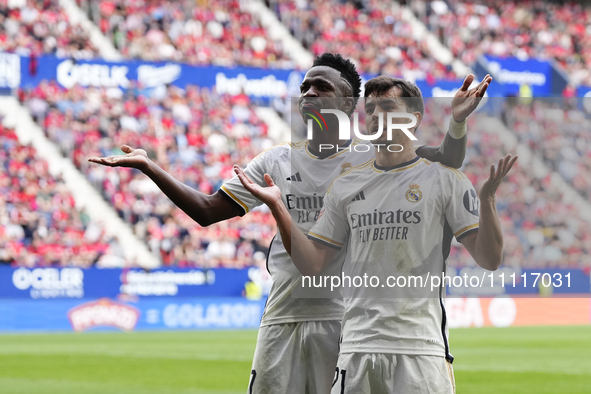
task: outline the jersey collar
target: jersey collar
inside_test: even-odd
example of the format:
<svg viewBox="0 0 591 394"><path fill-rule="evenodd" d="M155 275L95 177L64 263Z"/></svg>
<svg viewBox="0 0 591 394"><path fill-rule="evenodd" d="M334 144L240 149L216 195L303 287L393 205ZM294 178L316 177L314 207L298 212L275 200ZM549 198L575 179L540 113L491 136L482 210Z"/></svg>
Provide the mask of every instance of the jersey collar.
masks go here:
<svg viewBox="0 0 591 394"><path fill-rule="evenodd" d="M391 167L384 167L380 166L376 163L374 158L373 165L376 170L387 172L388 171L389 171L409 166L419 161L421 157L417 156L414 156L416 157L411 160Z"/></svg>

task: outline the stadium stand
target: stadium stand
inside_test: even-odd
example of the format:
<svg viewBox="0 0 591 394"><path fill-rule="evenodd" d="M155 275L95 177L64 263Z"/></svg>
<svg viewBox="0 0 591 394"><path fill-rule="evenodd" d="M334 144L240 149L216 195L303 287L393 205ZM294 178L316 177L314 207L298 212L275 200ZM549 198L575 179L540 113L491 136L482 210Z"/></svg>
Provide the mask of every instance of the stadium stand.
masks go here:
<svg viewBox="0 0 591 394"><path fill-rule="evenodd" d="M145 149L151 158L181 181L205 193L213 193L232 173L232 164L244 165L253 157L276 142L269 136L266 124L257 116L256 107L246 95L222 95L193 85L184 90L172 86L147 89L134 85L128 90L74 87L66 90L53 81L45 81L32 89L20 92L19 96L46 134L79 169L125 221L131 224L137 237L144 241L168 266L237 267L260 265L276 227L272 216L263 209L240 218L202 228L173 205L147 177L137 171L88 165L87 157L120 154L119 146L124 144ZM125 57L153 60L177 60L194 64L241 65L284 68L295 67L292 60L239 1L190 2L109 0L76 0L78 4ZM571 82L590 83L584 52L579 49L587 43L586 14L580 5L530 1L517 3L496 1L485 3L465 1L408 2L417 16L458 58L471 66L481 54L553 58L570 72ZM316 55L329 50L356 60L362 71L436 80L456 77L451 68L433 59L426 41L417 42L412 33L412 26L394 11L399 4L374 0L362 2L268 0L267 5L302 45ZM533 177L519 164L510 175L506 187L499 190L498 205L505 234L505 264L518 267L567 267L590 268L591 234L589 223L578 216L576 206L565 202L561 190L552 190L550 176ZM588 120L574 107L561 108L548 102L534 101L533 105L509 105L502 116L507 127L551 169L558 173L587 200L591 194L591 151L586 137ZM90 57L96 55L96 50L80 28L70 25L57 1L28 2L21 8L8 8L6 1L0 4L4 22L0 35L0 44L5 50L23 54L54 53L59 56ZM478 129L485 115L479 114L470 117L467 160L463 169L477 186L488 176L488 167L507 150L498 135ZM438 108L432 103L420 129L420 144L439 144L450 109ZM451 261L455 267L475 265L468 253L454 244ZM9 133L3 129L2 142L12 144ZM85 216L72 206L69 214L75 218ZM31 264L38 257L27 257L26 264ZM72 262L79 267L93 262ZM84 221L72 219L73 227ZM42 256L39 264L49 264ZM548 19L550 10L557 17ZM574 15L582 15L576 24Z"/></svg>
<svg viewBox="0 0 591 394"><path fill-rule="evenodd" d="M123 143L143 148L167 170L180 180L206 193L211 193L219 187L223 180L232 176L231 167L234 162L244 165L252 157L272 144L266 133L266 127L256 116L252 105L246 96L219 96L208 90L190 86L185 92L171 86L160 99L143 95L139 89L131 90L124 96L107 100L108 90L73 88L66 91L50 81L25 94L27 104L42 125L48 136L60 146L64 154L70 154L76 164L126 221L134 224L135 233L154 250L159 250L165 265L216 267L220 265L234 267L255 264L254 255L257 251L264 252L275 230L273 218L266 212L257 212L206 228L201 228L177 208L143 175L137 171L86 165L85 157L120 154L117 147ZM517 267L549 268L553 267L590 268L591 235L589 223L576 217L577 207L564 202L562 192L552 190L549 175L539 179L533 178L522 166L517 166L509 177L507 186L499 190L498 205L505 234L505 264ZM484 123L484 115L478 113L469 121L470 134L465 172L476 185L480 185L488 175L489 165L502 156L506 149L498 134L485 132L478 127ZM556 136L570 142L569 136L528 134L523 117L533 116L518 105L509 110L505 118L514 119L511 128L535 151L547 152L537 144L544 140L554 148ZM420 144L438 144L443 136L441 131L450 112L430 103L420 129ZM455 244L450 261L454 267L472 266L474 262L466 251ZM581 168L573 183L576 188L590 171L588 167ZM589 149L580 144L581 153L570 157L580 166L583 161L578 159ZM45 100L49 104L42 112L38 108L37 100ZM560 172L560 157L548 166ZM541 115L552 113L534 105ZM571 134L578 131L574 120Z"/></svg>
<svg viewBox="0 0 591 394"><path fill-rule="evenodd" d="M521 142L527 146L543 160L547 166L557 172L587 200L591 200L591 144L588 137L591 132L591 123L584 113L577 108L578 101L557 101L546 99L537 99L531 104L515 103L506 107L505 118L507 125L518 137Z"/></svg>
<svg viewBox="0 0 591 394"><path fill-rule="evenodd" d="M99 52L89 39L88 33L81 27L70 23L67 15L60 6L58 0L48 0L38 1L28 0L19 7L10 7L10 1L2 0L0 4L0 50L26 56L37 56L43 54L54 54L60 57L73 57L79 59L86 59L95 57Z"/></svg>
<svg viewBox="0 0 591 394"><path fill-rule="evenodd" d="M282 68L292 68L296 65L285 52L281 41L272 39L256 18L244 9L245 3L235 0L196 1L163 1L155 2L143 0L138 1L122 0L99 1L95 0L77 0L78 4L87 11L89 18L96 23L104 34L109 37L115 46L125 57L149 60L175 60L197 65L214 64L224 66L244 65L248 66Z"/></svg>
<svg viewBox="0 0 591 394"><path fill-rule="evenodd" d="M574 204L565 202L564 193L552 187L551 174L538 178L533 175L529 168L518 162L505 180L505 185L497 190L497 206L503 230L505 246L504 264L508 266L527 268L591 268L591 224L580 217L579 210ZM483 114L474 114L469 118L468 125L469 134L466 158L462 170L474 184L478 188L488 176L491 163L496 163L508 150L497 130L486 132L483 126L492 121ZM418 135L420 144L437 144L443 136L441 131L449 116L449 110L432 99L427 105L426 115L421 124ZM476 266L467 250L454 241L449 262L452 267Z"/></svg>
<svg viewBox="0 0 591 394"><path fill-rule="evenodd" d="M499 0L487 1L432 1L414 0L409 4L422 22L452 51L453 55L468 65L473 65L481 55L510 56L522 59L533 58L554 60L568 72L571 82L575 85L591 85L591 57L583 48L588 47L591 41L591 32L588 27L591 16L590 7L576 2L557 2L528 0L516 2Z"/></svg>
<svg viewBox="0 0 591 394"><path fill-rule="evenodd" d="M124 256L122 247L116 239L109 239L100 225L90 220L85 211L76 209L73 198L61 179L49 175L47 162L39 157L33 147L20 145L13 130L0 125L0 142L2 146L0 153L0 191L3 197L0 201L0 262L26 267L45 266L72 266L86 268L95 265L99 267L117 260L123 265Z"/></svg>
<svg viewBox="0 0 591 394"><path fill-rule="evenodd" d="M267 135L267 125L257 117L247 96L218 95L205 88L189 87L185 91L172 86L160 92L156 90L129 89L126 94L118 97L109 96L109 90L77 87L67 90L52 82L43 82L36 88L21 94L29 109L50 139L58 145L65 156L69 156L91 182L115 208L121 218L134 225L135 234L161 255L164 265L198 266L213 267L221 265L235 267L254 264L254 256L257 251L265 252L275 230L275 222L268 212L254 212L242 218L202 228L180 211L146 176L135 170L91 165L85 161L88 157L121 154L119 147L123 144L145 149L150 157L179 180L204 193L214 193L224 181L232 176L232 165L237 163L243 166L261 151L272 146L273 142Z"/></svg>
<svg viewBox="0 0 591 394"><path fill-rule="evenodd" d="M315 0L294 2L285 0L271 0L266 2L299 41L315 55L327 52L339 53L357 62L360 71L375 74L388 74L413 79L443 79L454 78L455 74L451 68L433 59L428 45L425 40L417 42L413 37L411 24L403 20L400 13L393 10L394 2L371 0L363 2L341 2L336 0L326 1Z"/></svg>

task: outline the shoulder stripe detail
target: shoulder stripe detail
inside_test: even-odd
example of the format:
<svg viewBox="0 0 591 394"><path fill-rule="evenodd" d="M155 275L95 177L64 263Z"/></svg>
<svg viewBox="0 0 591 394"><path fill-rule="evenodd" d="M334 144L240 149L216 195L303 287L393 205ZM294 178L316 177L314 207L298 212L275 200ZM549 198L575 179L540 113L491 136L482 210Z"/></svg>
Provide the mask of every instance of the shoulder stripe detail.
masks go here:
<svg viewBox="0 0 591 394"><path fill-rule="evenodd" d="M315 233L311 232L309 232L308 235L308 237L316 238L324 243L329 243L330 245L339 247L339 248L343 246L343 243L342 243L332 240L331 239Z"/></svg>
<svg viewBox="0 0 591 394"><path fill-rule="evenodd" d="M246 214L247 212L248 214L249 210L248 206L244 203L237 197L231 192L223 185L222 185L220 189L224 191L227 195L240 205L244 210Z"/></svg>
<svg viewBox="0 0 591 394"><path fill-rule="evenodd" d="M373 159L371 159L361 164L354 166L348 168L336 178L332 181L327 190L326 193L327 194L330 192L335 181L341 177L347 175L356 170L361 170L366 168L373 164Z"/></svg>
<svg viewBox="0 0 591 394"><path fill-rule="evenodd" d="M440 166L449 170L450 170L455 173L458 178L458 179L462 180L463 179L468 179L466 175L462 172L454 168L447 166L444 165L439 162L436 163L440 165Z"/></svg>
<svg viewBox="0 0 591 394"><path fill-rule="evenodd" d="M264 150L252 159L255 159L259 157L266 152L272 149L277 147L282 146L288 145L293 146L291 142L286 141L282 143L280 143Z"/></svg>
<svg viewBox="0 0 591 394"><path fill-rule="evenodd" d="M289 144L293 147L300 148L306 145L308 142L307 140L303 140L298 142L292 143L294 142L289 142Z"/></svg>
<svg viewBox="0 0 591 394"><path fill-rule="evenodd" d="M340 247L325 241L315 237L308 235L308 239L313 240L311 241L319 243L321 244L332 249L341 251L342 247Z"/></svg>
<svg viewBox="0 0 591 394"><path fill-rule="evenodd" d="M479 227L479 223L478 223L471 225L464 228L455 233L454 236L457 238L463 234L464 233L472 229L478 228Z"/></svg>

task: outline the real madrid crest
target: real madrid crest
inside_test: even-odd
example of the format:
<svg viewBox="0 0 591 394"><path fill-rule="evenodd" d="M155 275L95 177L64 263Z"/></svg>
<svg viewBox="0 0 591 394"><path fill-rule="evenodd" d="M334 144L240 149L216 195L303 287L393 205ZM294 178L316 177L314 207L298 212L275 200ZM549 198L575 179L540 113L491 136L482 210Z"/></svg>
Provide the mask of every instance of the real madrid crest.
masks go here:
<svg viewBox="0 0 591 394"><path fill-rule="evenodd" d="M345 172L350 166L351 168L351 164L350 162L346 162L341 165L341 172L340 172L341 174Z"/></svg>
<svg viewBox="0 0 591 394"><path fill-rule="evenodd" d="M406 193L406 198L409 202L414 203L418 202L421 200L422 196L422 192L419 190L420 186L416 184L411 184L409 189Z"/></svg>

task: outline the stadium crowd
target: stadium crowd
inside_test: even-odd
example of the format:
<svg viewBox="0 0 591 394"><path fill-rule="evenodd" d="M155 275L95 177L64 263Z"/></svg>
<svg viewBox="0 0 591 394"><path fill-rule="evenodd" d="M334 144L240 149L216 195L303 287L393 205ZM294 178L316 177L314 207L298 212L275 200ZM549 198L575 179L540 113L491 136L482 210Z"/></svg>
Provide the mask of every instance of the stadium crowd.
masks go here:
<svg viewBox="0 0 591 394"><path fill-rule="evenodd" d="M2 197L0 201L0 263L5 263L28 267L43 266L74 266L86 268L92 266L102 267L125 264L122 247L116 239L107 237L101 225L91 221L85 212L75 207L74 200L63 181L50 175L47 162L39 157L33 147L20 145L13 130L0 125L0 193Z"/></svg>
<svg viewBox="0 0 591 394"><path fill-rule="evenodd" d="M267 137L267 125L258 118L247 95L219 95L204 88L189 86L184 90L174 87L145 90L138 86L116 96L108 89L74 87L70 89L63 89L55 82L45 81L36 88L22 93L21 97L51 140L57 143L64 155L71 157L75 164L112 205L123 219L133 225L136 235L147 243L153 252L158 253L165 265L216 267L240 267L256 263L255 259L264 259L268 245L275 232L275 222L267 211L252 212L244 217L202 228L176 207L155 185L150 179L137 170L105 167L87 163L88 157L122 154L119 147L123 144L146 150L149 156L177 179L202 192L210 194L215 192L225 180L233 176L232 165L237 163L243 166L261 151L272 146L274 142Z"/></svg>
<svg viewBox="0 0 591 394"><path fill-rule="evenodd" d="M505 121L523 143L539 156L547 166L558 173L569 183L587 200L591 200L591 142L588 138L591 134L591 122L584 112L577 108L578 101L543 99L536 99L531 104L515 103L515 105L508 105L505 112Z"/></svg>
<svg viewBox="0 0 591 394"><path fill-rule="evenodd" d="M591 8L583 3L577 2L559 2L532 0L518 1L491 0L485 1L436 1L414 0L409 5L431 31L450 49L455 57L472 66L480 56L486 54L503 57L512 56L521 59L533 58L554 60L566 70L573 85L591 85L591 55L583 48L588 48L591 44Z"/></svg>
<svg viewBox="0 0 591 394"><path fill-rule="evenodd" d="M59 145L65 155L70 155L76 164L124 219L134 225L135 233L160 255L164 265L212 267L240 267L260 262L275 231L275 224L271 215L264 211L250 213L244 217L202 228L172 204L145 175L136 170L89 165L85 160L91 156L107 156L121 153L118 148L122 144L144 148L154 160L179 180L205 193L212 193L232 174L231 167L235 162L243 166L258 153L274 143L267 136L266 125L257 117L247 96L218 95L208 89L189 86L185 91L172 86L159 93L137 87L115 97L106 89L75 87L69 90L61 88L54 82L44 82L35 89L23 93L22 97L49 137ZM591 229L589 224L577 216L577 208L564 202L562 192L550 188L550 176L541 179L533 178L526 168L517 165L509 176L505 186L499 189L497 201L505 237L505 264L517 267L552 268L591 268ZM476 185L481 185L488 175L488 169L506 150L498 135L478 129L484 114L475 114L469 121L468 152L463 170ZM560 171L561 157L571 156L571 163L581 166L584 162L581 156L587 152L574 120L568 136L557 135L557 126L544 128L555 132L552 136L541 130L529 130L523 116L533 116L518 105L506 117L514 120L513 127L521 138L530 138L529 143L533 151L554 152L538 145L542 141L554 148L557 140L578 141L581 152L575 157L569 149L576 149L564 142L562 156L556 158L557 171L572 174L570 169ZM431 99L419 131L419 143L438 145L450 111ZM453 245L450 264L455 267L472 266L474 262L464 248ZM579 174L572 179L574 187L588 181L589 168L580 167ZM537 111L539 117L555 120L548 109L534 105L529 111Z"/></svg>
<svg viewBox="0 0 591 394"><path fill-rule="evenodd" d="M166 266L237 267L263 264L276 224L264 207L245 216L203 228L181 211L144 175L137 170L89 165L87 157L118 155L122 144L145 149L150 157L181 182L210 195L232 174L232 164L244 166L257 154L276 143L267 136L267 125L256 116L254 105L246 95L223 95L197 86L145 88L135 83L127 90L75 86L66 90L53 81L42 81L37 87L20 91L19 97L46 133L74 163ZM107 0L77 0L78 4L125 57L152 60L172 60L198 64L291 68L296 65L239 0L189 1ZM32 265L126 265L118 240L107 238L99 224L90 222L86 213L77 210L62 181L50 177L46 163L37 158L32 148L19 145L13 132L1 127L0 188L7 198L0 202L0 261ZM472 66L481 54L556 59L569 73L572 84L591 84L591 58L582 48L589 45L591 11L578 4L528 0L523 2L425 1L407 2L423 22L461 60ZM431 81L456 77L451 68L434 60L425 41L416 42L409 22L403 20L396 2L320 0L267 0L267 5L311 53L336 52L356 61L361 72L394 75ZM591 225L578 217L576 207L564 202L562 191L550 188L550 177L536 179L518 163L496 196L505 236L505 264L517 267L566 267L591 268ZM587 199L591 196L591 150L588 139L589 121L573 106L562 106L536 99L532 105L508 105L502 118L516 136ZM90 58L98 53L81 27L71 25L57 0L11 2L0 0L0 50L33 56L51 52L62 57ZM498 135L479 130L480 113L469 118L468 151L463 169L477 187L488 177L488 166L504 154L505 148ZM439 145L450 111L432 100L420 127L420 144ZM450 263L456 267L475 265L467 251L454 242Z"/></svg>
<svg viewBox="0 0 591 394"><path fill-rule="evenodd" d="M591 269L591 225L579 216L579 210L575 205L564 202L563 191L552 189L550 174L540 179L533 176L532 172L518 161L497 192L497 206L504 236L504 265L525 268L574 268ZM462 170L478 189L489 175L490 165L506 154L507 150L498 133L487 131L482 127L488 123L484 119L485 114L474 114L468 120L468 136L466 157ZM440 101L435 99L428 101L425 118L421 123L418 136L420 144L436 144L444 137L441 133L450 113ZM452 267L472 266L476 264L467 251L455 241L449 262Z"/></svg>
<svg viewBox="0 0 591 394"><path fill-rule="evenodd" d="M419 79L443 79L456 78L451 68L435 60L431 55L426 41L416 41L412 34L412 26L408 21L404 21L401 12L396 11L394 3L388 1L370 0L360 2L332 0L328 1L316 0L291 1L287 0L268 0L267 4L296 38L316 56L326 52L339 53L357 63L360 72L375 74L385 74L404 77L412 80Z"/></svg>
<svg viewBox="0 0 591 394"><path fill-rule="evenodd" d="M97 50L91 42L87 33L82 27L70 23L65 12L60 6L58 0L28 0L19 2L0 0L0 51L10 52L25 56L38 56L42 54L54 54L59 57L73 57L79 59L85 59L94 57L98 54Z"/></svg>
<svg viewBox="0 0 591 394"><path fill-rule="evenodd" d="M76 0L79 4L125 57L149 60L175 60L197 65L206 65L211 64L225 66L243 65L261 67L284 68L294 68L295 64L284 51L282 43L272 39L256 18L245 9L247 2L236 0L223 0L201 1L188 0L180 1L114 0L101 1L95 0Z"/></svg>

